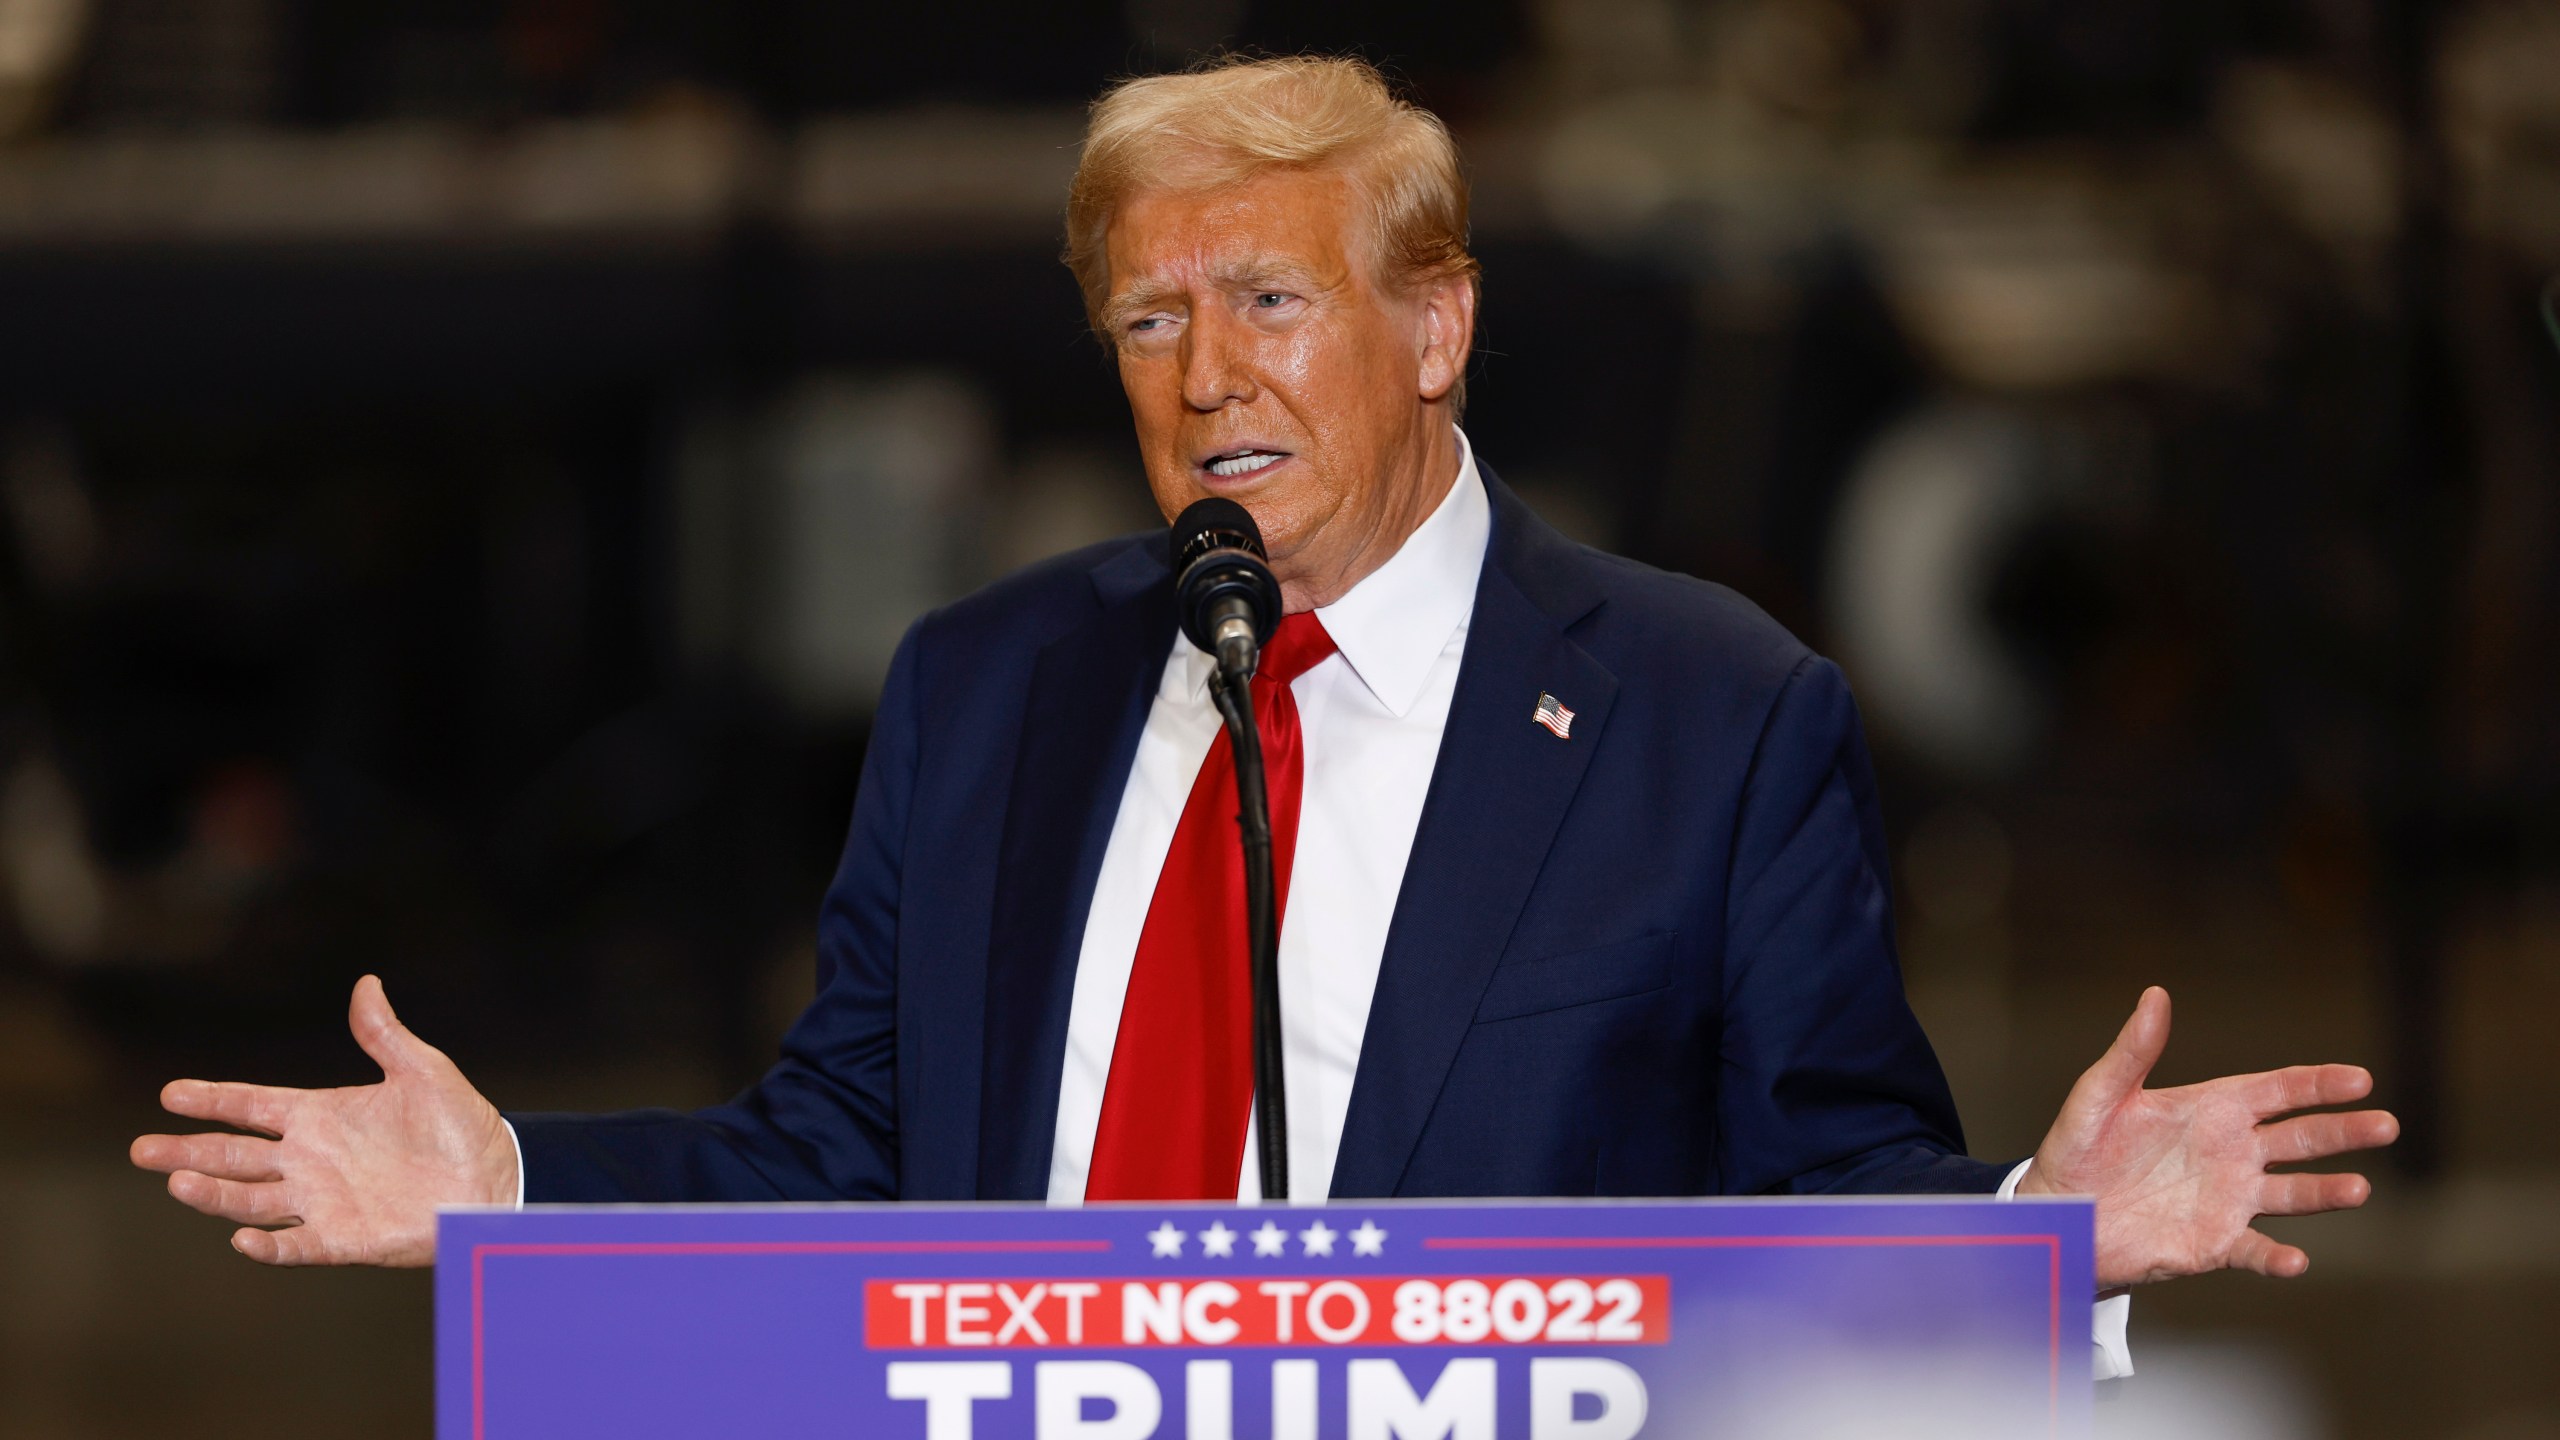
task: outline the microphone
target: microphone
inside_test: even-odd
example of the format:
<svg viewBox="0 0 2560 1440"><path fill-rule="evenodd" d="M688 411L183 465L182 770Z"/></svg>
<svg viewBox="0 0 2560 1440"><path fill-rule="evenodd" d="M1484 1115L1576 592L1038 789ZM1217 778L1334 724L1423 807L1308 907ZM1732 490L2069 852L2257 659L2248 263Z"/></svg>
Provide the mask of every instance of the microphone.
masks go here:
<svg viewBox="0 0 2560 1440"><path fill-rule="evenodd" d="M1285 1078L1277 969L1278 918L1265 762L1250 691L1262 644L1279 625L1283 601L1256 524L1247 510L1232 500L1210 496L1189 506L1174 522L1171 537L1177 572L1176 598L1182 632L1199 648L1217 658L1218 673L1210 689L1230 741L1236 772L1239 834L1245 873L1257 1166L1263 1200L1286 1201L1289 1192Z"/></svg>
<svg viewBox="0 0 2560 1440"><path fill-rule="evenodd" d="M1193 503L1173 522L1172 543L1178 577L1176 595L1182 631L1194 645L1217 659L1222 677L1234 683L1250 679L1257 667L1259 648L1277 626L1283 609L1279 587L1265 560L1266 552L1256 523L1246 508L1231 500L1211 496Z"/></svg>

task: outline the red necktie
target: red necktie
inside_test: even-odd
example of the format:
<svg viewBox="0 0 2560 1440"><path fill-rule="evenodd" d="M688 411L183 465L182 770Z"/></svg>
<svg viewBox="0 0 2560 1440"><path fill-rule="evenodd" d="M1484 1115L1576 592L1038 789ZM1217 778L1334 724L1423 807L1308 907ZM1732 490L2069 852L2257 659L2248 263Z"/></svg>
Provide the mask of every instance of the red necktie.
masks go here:
<svg viewBox="0 0 2560 1440"><path fill-rule="evenodd" d="M1233 751L1223 726L1195 780L1151 900L1129 982L1106 1086L1086 1190L1090 1201L1233 1199L1237 1193L1252 1096L1251 994L1243 864L1235 816L1239 810ZM1335 651L1336 646L1312 611L1285 616L1262 653L1251 691L1265 758L1273 847L1275 909L1285 916L1302 790L1302 744L1291 682Z"/></svg>

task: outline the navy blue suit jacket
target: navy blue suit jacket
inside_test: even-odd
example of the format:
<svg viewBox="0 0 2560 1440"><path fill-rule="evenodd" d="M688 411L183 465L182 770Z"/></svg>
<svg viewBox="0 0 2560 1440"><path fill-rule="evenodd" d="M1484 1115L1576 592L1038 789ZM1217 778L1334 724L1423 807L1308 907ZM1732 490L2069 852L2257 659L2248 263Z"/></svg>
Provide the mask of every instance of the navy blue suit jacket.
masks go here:
<svg viewBox="0 0 2560 1440"><path fill-rule="evenodd" d="M1454 700L1386 945L1332 1184L1337 1197L1677 1195L1995 1189L2000 1170L1966 1158L1945 1079L1904 998L1891 930L1887 858L1869 759L1842 675L1732 591L1583 548L1550 529L1486 470L1493 524ZM898 651L881 700L845 853L823 907L816 995L765 1078L728 1105L694 1113L516 1117L530 1201L1031 1200L1045 1196L1072 984L1086 914L1135 749L1176 625L1162 532L1113 541L1049 560L920 620ZM1576 711L1568 740L1531 721L1542 691Z"/></svg>

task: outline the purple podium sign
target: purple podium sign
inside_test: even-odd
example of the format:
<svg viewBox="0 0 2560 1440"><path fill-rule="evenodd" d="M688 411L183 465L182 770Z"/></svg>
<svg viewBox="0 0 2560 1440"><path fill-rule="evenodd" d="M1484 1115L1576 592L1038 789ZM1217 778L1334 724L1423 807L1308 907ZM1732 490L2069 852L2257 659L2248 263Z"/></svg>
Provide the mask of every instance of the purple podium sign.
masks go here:
<svg viewBox="0 0 2560 1440"><path fill-rule="evenodd" d="M436 1282L438 1433L442 1440L635 1440L683 1436L1240 1440L1626 1440L1630 1437L1866 1435L2083 1438L2088 1434L2092 1212L2088 1202L1931 1199L1526 1204L1342 1203L1322 1208L918 1206L562 1208L443 1215Z"/></svg>

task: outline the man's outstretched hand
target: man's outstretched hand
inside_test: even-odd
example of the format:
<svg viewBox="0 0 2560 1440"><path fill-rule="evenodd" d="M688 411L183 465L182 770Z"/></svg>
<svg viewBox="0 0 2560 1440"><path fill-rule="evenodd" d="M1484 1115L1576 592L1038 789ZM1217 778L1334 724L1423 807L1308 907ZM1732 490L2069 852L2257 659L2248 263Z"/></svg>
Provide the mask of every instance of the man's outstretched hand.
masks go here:
<svg viewBox="0 0 2560 1440"><path fill-rule="evenodd" d="M370 975L357 982L348 1019L356 1040L385 1073L378 1084L317 1091L179 1079L164 1088L161 1102L170 1112L259 1134L142 1135L130 1148L136 1166L168 1174L170 1194L195 1209L245 1225L231 1237L234 1248L260 1263L424 1266L433 1262L438 1204L512 1204L518 1183L516 1150L499 1115L446 1056L411 1033L393 1014L379 980Z"/></svg>
<svg viewBox="0 0 2560 1440"><path fill-rule="evenodd" d="M2288 1278L2308 1269L2308 1255L2250 1228L2258 1217L2302 1215L2361 1206L2371 1187L2360 1174L2268 1173L2268 1165L2316 1160L2391 1144L2400 1133L2397 1119L2381 1110L2296 1115L2291 1112L2361 1100L2371 1092L2371 1075L2359 1067L2337 1064L2296 1067L2150 1091L2142 1084L2165 1048L2170 1028L2170 997L2157 986L2148 989L2108 1052L2077 1081L2018 1189L2022 1193L2090 1195L2097 1199L2096 1276L2103 1289L2232 1267Z"/></svg>

